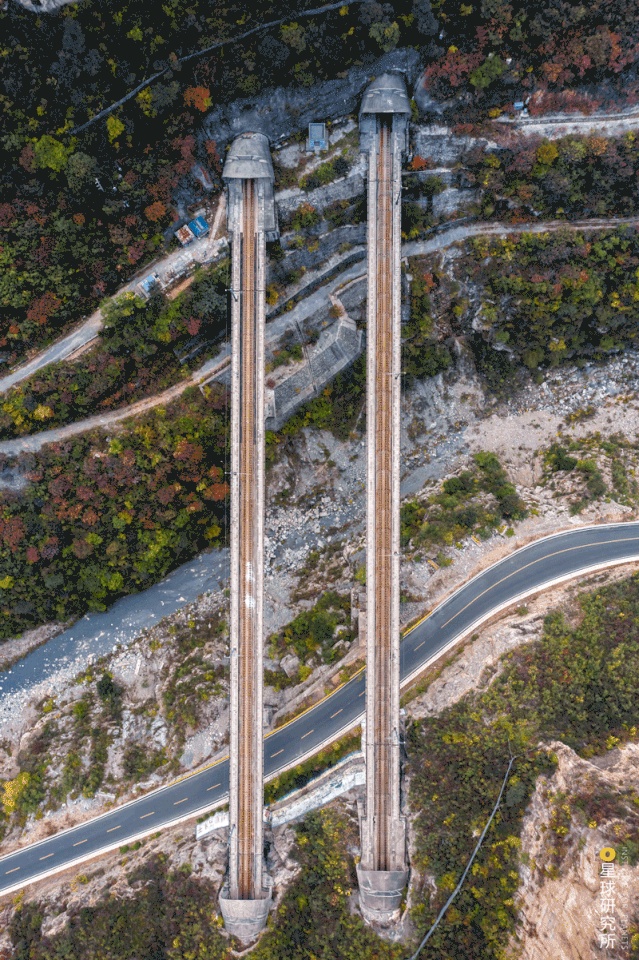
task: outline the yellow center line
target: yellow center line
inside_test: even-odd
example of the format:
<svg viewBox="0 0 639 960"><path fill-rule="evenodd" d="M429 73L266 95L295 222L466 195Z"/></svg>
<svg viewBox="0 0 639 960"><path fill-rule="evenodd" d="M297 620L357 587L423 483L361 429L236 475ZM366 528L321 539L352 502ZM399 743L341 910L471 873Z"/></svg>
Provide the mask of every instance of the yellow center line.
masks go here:
<svg viewBox="0 0 639 960"><path fill-rule="evenodd" d="M353 681L366 670L363 665L353 676L316 702L305 708L301 713L265 734L264 740L271 738L282 730L295 724L305 715L335 695L344 687ZM435 611L443 608L446 603L468 584L464 584L457 590L449 598L428 611L417 621L401 632L402 639L406 638L431 617ZM169 786L176 785L224 763L229 761L230 756L226 755L200 769L183 775L170 782ZM639 537L628 537L609 542L618 542L635 541ZM520 551L516 552L505 559L510 559ZM547 538L540 538L540 542ZM627 558L629 562L633 558ZM359 696L364 696L362 692Z"/></svg>
<svg viewBox="0 0 639 960"><path fill-rule="evenodd" d="M221 786L221 783L218 783L214 785L208 788L207 787L207 792L217 788Z"/></svg>
<svg viewBox="0 0 639 960"><path fill-rule="evenodd" d="M121 825L118 825L111 828L107 829L106 833L111 832L112 832L118 829L120 829Z"/></svg>
<svg viewBox="0 0 639 960"><path fill-rule="evenodd" d="M173 805L178 805L188 800L188 797L185 797L180 800L176 801L175 801Z"/></svg>
<svg viewBox="0 0 639 960"><path fill-rule="evenodd" d="M291 719L270 731L266 734L264 740L268 739L283 730L297 723L308 713L314 710L326 701L333 697L343 688L352 682L365 671L365 666L361 666L353 676L330 692L326 694L319 700L307 707L300 713ZM229 760L229 755L218 760L220 763Z"/></svg>
<svg viewBox="0 0 639 960"><path fill-rule="evenodd" d="M40 861L44 860L53 856L54 854L53 852L39 858Z"/></svg>
<svg viewBox="0 0 639 960"><path fill-rule="evenodd" d="M19 867L15 867L10 870L6 871L6 875L10 874L19 870L21 868Z"/></svg>
<svg viewBox="0 0 639 960"><path fill-rule="evenodd" d="M311 730L306 733L307 734L302 735L300 739L304 739L305 738L314 732L314 729Z"/></svg>
<svg viewBox="0 0 639 960"><path fill-rule="evenodd" d="M80 845L84 844L84 843L88 842L88 838L86 838L73 844L74 847Z"/></svg>
<svg viewBox="0 0 639 960"><path fill-rule="evenodd" d="M283 748L279 750L272 754L271 753L271 758L275 757L279 755L284 752L284 750Z"/></svg>
<svg viewBox="0 0 639 960"><path fill-rule="evenodd" d="M443 630L450 623L485 595L509 579L521 573L525 570L537 564L545 562L553 557L577 550L601 546L597 541L589 543L576 545L547 554L528 563L516 569L502 578L494 584L487 588L475 597L441 626L439 630ZM627 538L620 538L613 541L608 541L606 545L613 543L631 542L637 540L637 537L629 537ZM542 583L539 587L543 587Z"/></svg>
<svg viewBox="0 0 639 960"><path fill-rule="evenodd" d="M154 811L152 811L140 816L140 819L143 819L148 817L154 814Z"/></svg>
<svg viewBox="0 0 639 960"><path fill-rule="evenodd" d="M330 719L332 719L342 712L343 712L343 708L341 708L338 710L330 716Z"/></svg>

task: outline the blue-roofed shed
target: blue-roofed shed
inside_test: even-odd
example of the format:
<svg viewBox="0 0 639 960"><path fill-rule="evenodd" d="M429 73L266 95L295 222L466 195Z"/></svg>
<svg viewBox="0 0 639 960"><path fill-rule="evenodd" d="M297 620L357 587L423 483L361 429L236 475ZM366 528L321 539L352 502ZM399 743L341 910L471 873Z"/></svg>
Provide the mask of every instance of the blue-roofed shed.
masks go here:
<svg viewBox="0 0 639 960"><path fill-rule="evenodd" d="M209 230L209 225L206 219L202 216L198 216L189 222L188 226L197 239L207 234Z"/></svg>
<svg viewBox="0 0 639 960"><path fill-rule="evenodd" d="M149 299L159 285L158 278L156 274L150 274L141 280L138 284L138 290L141 292L145 299Z"/></svg>

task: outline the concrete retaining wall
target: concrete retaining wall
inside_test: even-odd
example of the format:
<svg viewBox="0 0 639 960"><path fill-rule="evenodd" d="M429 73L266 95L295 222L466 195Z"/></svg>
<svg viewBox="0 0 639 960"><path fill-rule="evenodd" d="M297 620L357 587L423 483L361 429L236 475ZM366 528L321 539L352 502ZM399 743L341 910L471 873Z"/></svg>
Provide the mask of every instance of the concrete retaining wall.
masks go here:
<svg viewBox="0 0 639 960"><path fill-rule="evenodd" d="M349 318L343 317L321 332L318 342L314 346L305 349L305 364L272 388L266 388L266 429L278 431L283 425L302 404L318 395L325 386L340 372L352 364L362 351L362 333Z"/></svg>
<svg viewBox="0 0 639 960"><path fill-rule="evenodd" d="M355 787L362 786L365 781L364 758L360 751L346 757L336 765L298 790L294 791L264 810L264 821L274 827L293 821L327 804ZM199 839L215 831L229 827L229 811L217 812L196 826L196 838Z"/></svg>

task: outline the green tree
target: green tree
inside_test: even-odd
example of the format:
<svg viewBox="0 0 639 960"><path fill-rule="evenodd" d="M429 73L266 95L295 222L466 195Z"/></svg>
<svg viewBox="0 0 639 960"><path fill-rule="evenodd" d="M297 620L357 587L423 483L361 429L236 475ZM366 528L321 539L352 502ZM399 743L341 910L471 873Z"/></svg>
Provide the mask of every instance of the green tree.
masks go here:
<svg viewBox="0 0 639 960"><path fill-rule="evenodd" d="M34 143L34 150L36 166L42 169L50 169L57 173L61 172L66 167L72 152L71 148L67 147L61 142L46 134Z"/></svg>
<svg viewBox="0 0 639 960"><path fill-rule="evenodd" d="M302 53L306 47L306 31L300 24L296 23L282 25L281 30L281 36L284 43L298 54Z"/></svg>
<svg viewBox="0 0 639 960"><path fill-rule="evenodd" d="M108 115L106 122L107 132L109 140L112 144L116 140L125 129L124 123L117 117L113 115Z"/></svg>
<svg viewBox="0 0 639 960"><path fill-rule="evenodd" d="M80 194L88 184L96 176L97 165L95 159L86 153L79 151L69 157L65 172L70 189L76 194Z"/></svg>
<svg viewBox="0 0 639 960"><path fill-rule="evenodd" d="M371 25L369 29L370 38L376 41L384 52L389 52L397 47L400 37L400 29L398 24L394 21L389 23L382 21Z"/></svg>
<svg viewBox="0 0 639 960"><path fill-rule="evenodd" d="M470 83L476 88L481 90L485 89L492 84L495 80L499 79L506 69L506 64L499 57L491 55L478 67L470 73L469 78Z"/></svg>

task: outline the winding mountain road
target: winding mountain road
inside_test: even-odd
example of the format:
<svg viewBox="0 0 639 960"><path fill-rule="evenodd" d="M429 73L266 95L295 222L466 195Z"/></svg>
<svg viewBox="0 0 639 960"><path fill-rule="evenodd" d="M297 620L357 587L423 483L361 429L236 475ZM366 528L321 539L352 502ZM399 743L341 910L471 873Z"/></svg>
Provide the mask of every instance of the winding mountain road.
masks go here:
<svg viewBox="0 0 639 960"><path fill-rule="evenodd" d="M629 131L635 130L639 124L639 113L634 107L624 111L605 113L595 113L588 115L576 113L571 114L567 113L543 114L521 117L501 116L494 121L496 129L501 124L512 127L518 134L542 136L552 139L573 135L597 134L609 137L620 136Z"/></svg>
<svg viewBox="0 0 639 960"><path fill-rule="evenodd" d="M551 114L521 118L499 117L494 122L496 128L513 129L520 133L541 135L553 140L573 133L596 132L604 136L616 136L635 129L639 126L639 113L633 108L624 111L588 115L578 114ZM99 336L104 322L99 308L74 329L33 358L0 379L0 395L49 364L62 361ZM134 291L141 277L153 271L166 271L184 253L181 249L172 252L157 262L148 264L128 282L113 295L116 297L127 291ZM166 72L167 67L159 73L144 81L118 102L107 107L70 133L78 132L109 113ZM213 258L211 239L205 237L194 242L189 249L197 262L208 263ZM439 135L442 131L452 134L452 129L444 125L432 124L432 132ZM338 4L331 4L316 11L311 10L297 16L306 16L320 11L334 9ZM196 52L181 60L186 60L203 55L207 50ZM214 44L212 48L234 42L242 37ZM259 25L241 36L246 36L265 27Z"/></svg>
<svg viewBox="0 0 639 960"><path fill-rule="evenodd" d="M598 569L639 560L639 521L579 528L543 538L520 549L474 577L446 599L405 635L401 647L401 677L404 686L482 623L526 597L548 587ZM16 850L0 859L0 895L6 895L36 881L169 826L197 816L225 803L228 797L228 757L211 766L38 843ZM364 714L365 675L363 670L344 685L291 722L267 735L264 747L265 779L269 779L313 754L360 723Z"/></svg>
<svg viewBox="0 0 639 960"><path fill-rule="evenodd" d="M69 332L27 362L20 365L0 379L0 395L23 381L48 365L65 360L99 336L104 324L104 320L101 306ZM217 239L217 230L220 222L216 212L214 225L209 234L195 240L185 249L181 247L171 251L161 259L147 264L135 273L133 277L113 294L111 301L126 293L138 293L137 286L141 279L154 272L168 282L172 270L177 269L177 263L188 253L196 263L205 264L211 261L224 243L224 237ZM223 212L222 202L218 201L218 209Z"/></svg>
<svg viewBox="0 0 639 960"><path fill-rule="evenodd" d="M113 424L145 412L156 406L165 404L178 397L186 388L212 379L227 368L230 357L229 348L226 344L218 356L193 372L190 378L153 397L149 397L132 404L59 427L0 442L0 454L14 456L24 452L36 452L47 444L57 442L96 428L107 428ZM428 238L407 242L402 245L402 257L426 255L477 236L495 236L550 233L564 229L572 231L612 229L625 225L639 225L639 216L624 218L596 218L569 222L560 220L514 224L499 222L453 222L436 227ZM327 284L312 293L289 312L267 324L267 345L275 344L287 329L295 330L300 322L325 304L335 290L354 280L366 277L364 259L330 278ZM0 394L5 383L10 378L0 379ZM40 364L55 362L55 358ZM349 250L349 257L353 257L353 250ZM69 354L65 354L56 359L63 359Z"/></svg>

